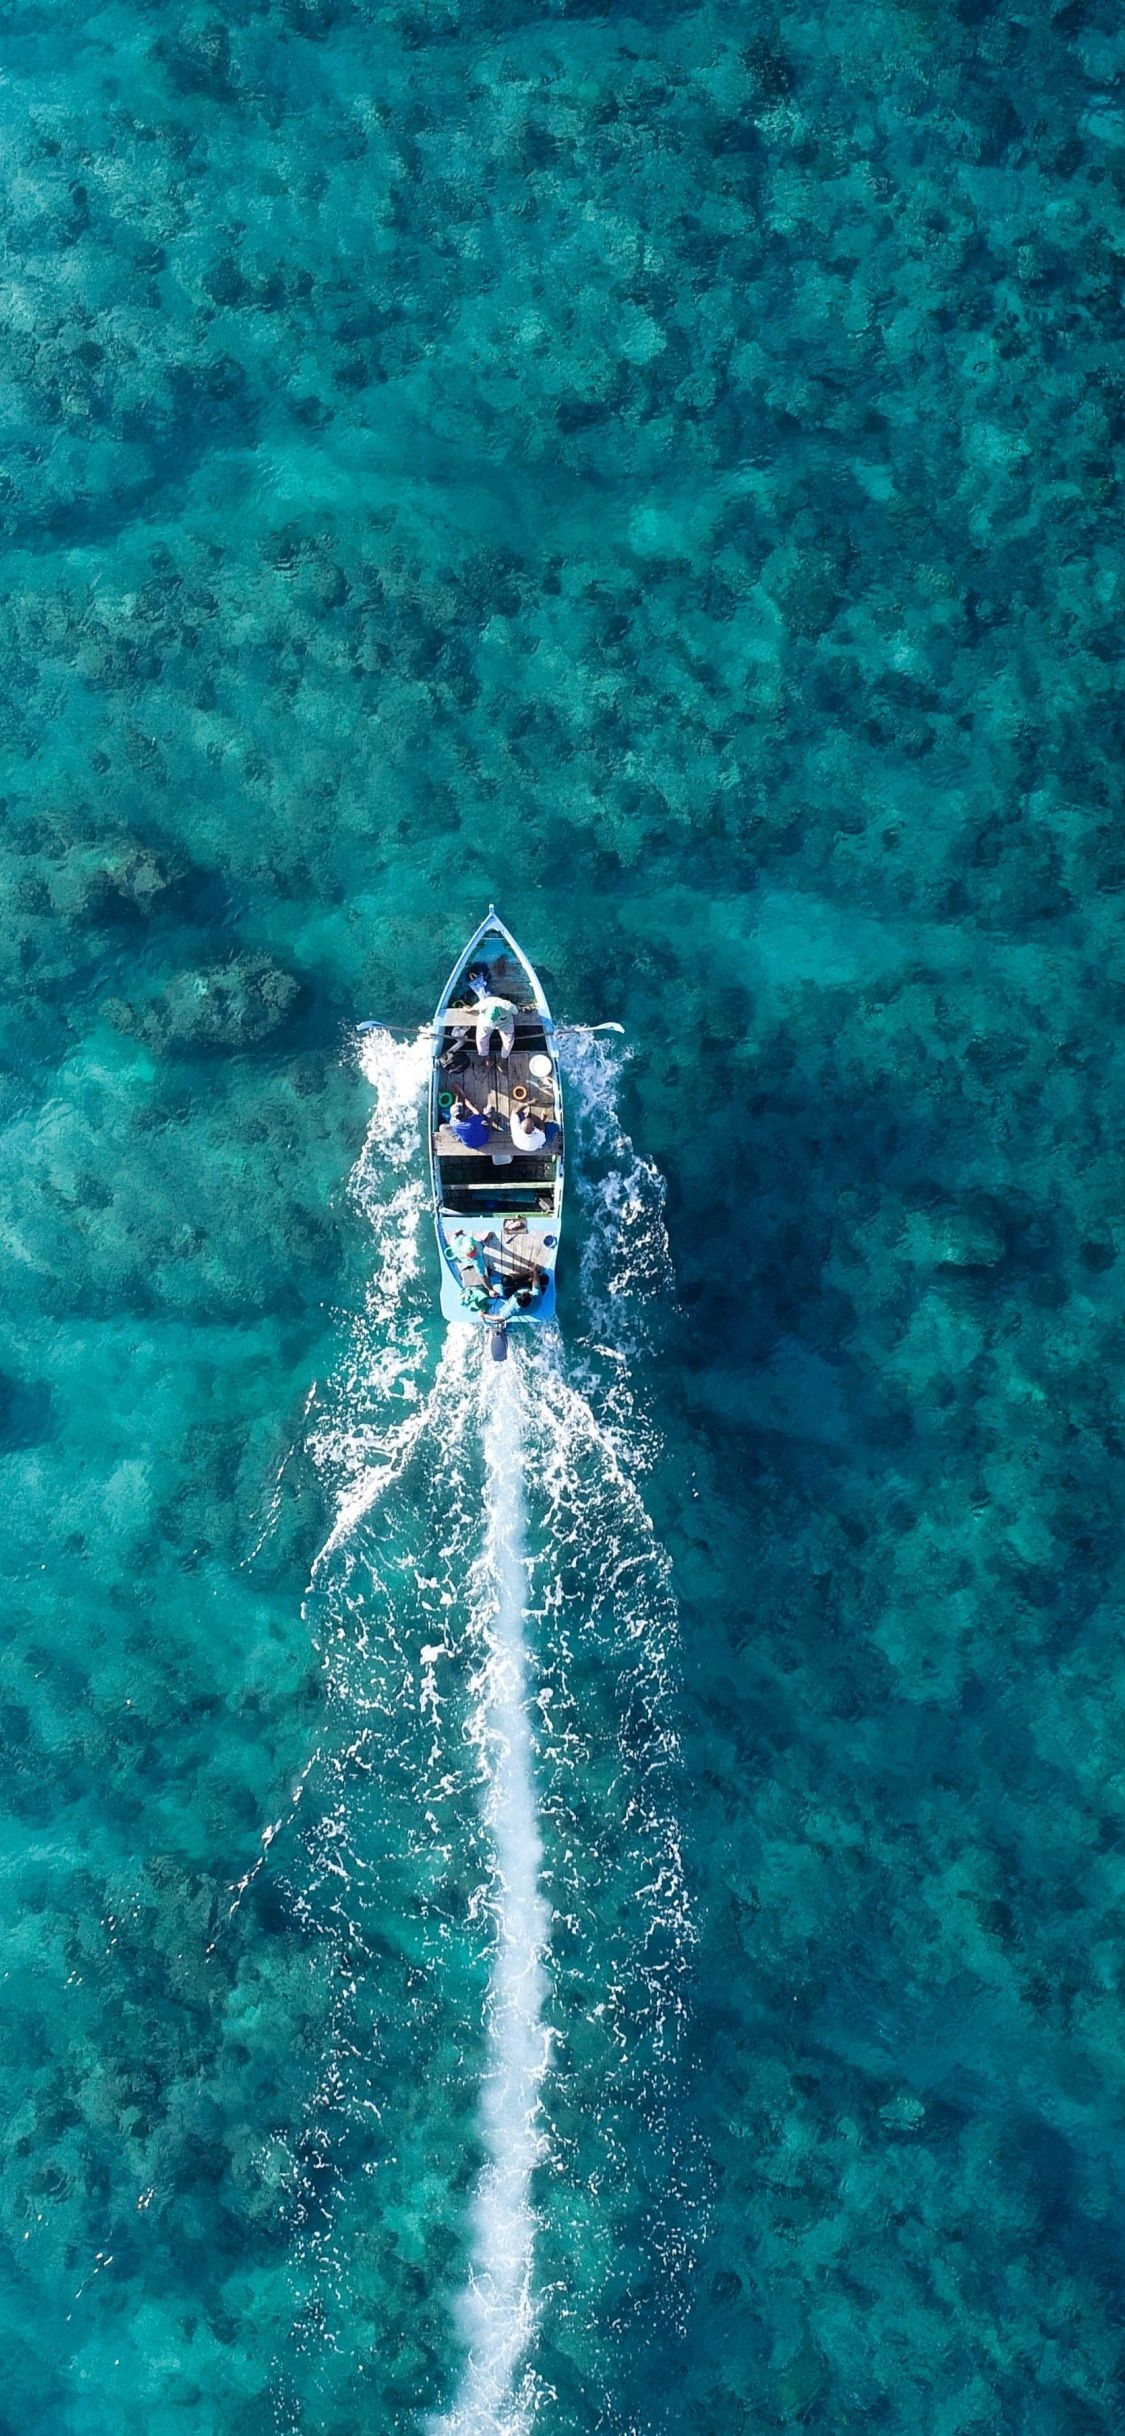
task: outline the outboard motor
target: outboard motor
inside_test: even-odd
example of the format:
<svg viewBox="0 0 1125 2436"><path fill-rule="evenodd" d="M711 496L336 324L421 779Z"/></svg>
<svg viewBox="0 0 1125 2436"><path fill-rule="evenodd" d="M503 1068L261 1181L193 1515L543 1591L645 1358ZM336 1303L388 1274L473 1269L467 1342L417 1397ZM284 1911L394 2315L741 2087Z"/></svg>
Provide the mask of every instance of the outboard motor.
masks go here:
<svg viewBox="0 0 1125 2436"><path fill-rule="evenodd" d="M491 1353L494 1361L499 1362L506 1360L508 1351L506 1326L501 1324L492 1326L490 1333L491 1341Z"/></svg>

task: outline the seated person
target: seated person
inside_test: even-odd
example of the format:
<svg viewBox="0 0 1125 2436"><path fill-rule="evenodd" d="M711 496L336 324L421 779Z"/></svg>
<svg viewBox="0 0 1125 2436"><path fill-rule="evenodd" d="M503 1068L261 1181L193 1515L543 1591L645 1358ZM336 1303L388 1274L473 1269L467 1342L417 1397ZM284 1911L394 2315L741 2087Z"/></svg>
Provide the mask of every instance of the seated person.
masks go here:
<svg viewBox="0 0 1125 2436"><path fill-rule="evenodd" d="M524 1298L519 1292L513 1291L506 1296L502 1303L492 1308L489 1313L490 1320L500 1323L506 1323L510 1318L514 1317L523 1306Z"/></svg>
<svg viewBox="0 0 1125 2436"><path fill-rule="evenodd" d="M476 1150L486 1148L491 1140L491 1130L487 1117L459 1098L454 1101L448 1115L448 1121L455 1136L464 1146Z"/></svg>
<svg viewBox="0 0 1125 2436"><path fill-rule="evenodd" d="M527 1153L539 1152L546 1146L547 1136L529 1108L518 1106L513 1109L510 1121L511 1138L517 1150Z"/></svg>
<svg viewBox="0 0 1125 2436"><path fill-rule="evenodd" d="M463 1307L477 1311L489 1308L496 1289L490 1265L488 1239L483 1240L459 1228L452 1239L451 1251L461 1286Z"/></svg>
<svg viewBox="0 0 1125 2436"><path fill-rule="evenodd" d="M438 1061L439 1066L452 1077L463 1075L473 1063L473 1053L468 1044L467 1032L459 1030L454 1035Z"/></svg>

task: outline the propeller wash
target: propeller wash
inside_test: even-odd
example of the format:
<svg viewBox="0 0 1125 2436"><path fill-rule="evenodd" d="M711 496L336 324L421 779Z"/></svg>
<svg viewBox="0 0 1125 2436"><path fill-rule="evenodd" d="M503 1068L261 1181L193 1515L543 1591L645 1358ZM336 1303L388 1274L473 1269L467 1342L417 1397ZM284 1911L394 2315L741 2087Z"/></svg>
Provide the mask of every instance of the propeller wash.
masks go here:
<svg viewBox="0 0 1125 2436"><path fill-rule="evenodd" d="M377 1102L351 1188L372 1229L376 1259L362 1310L309 1442L333 1517L308 1587L307 1620L322 1657L328 1713L284 1888L316 1967L308 2038L322 2059L293 2176L294 2342L315 2357L322 2428L353 2427L361 2399L377 2425L453 2436L546 2436L597 2397L602 2427L632 2427L607 2399L625 2347L651 2339L653 2318L673 2330L684 2305L692 2232L677 2193L675 2078L691 1939L675 1821L678 1757L671 1711L677 1622L667 1566L640 1488L655 1449L634 1408L632 1374L655 1295L670 1283L659 1176L633 1152L615 1113L621 1049L576 1031L560 1046L573 1130L571 1181L583 1224L584 1268L572 1295L573 1349L552 1324L532 1330L497 1367L482 1332L450 1328L436 1354L428 1305L420 1108L430 1066L426 1035L404 1047L373 1030L359 1052ZM284 2359L279 2360L278 2416L287 2422Z"/></svg>

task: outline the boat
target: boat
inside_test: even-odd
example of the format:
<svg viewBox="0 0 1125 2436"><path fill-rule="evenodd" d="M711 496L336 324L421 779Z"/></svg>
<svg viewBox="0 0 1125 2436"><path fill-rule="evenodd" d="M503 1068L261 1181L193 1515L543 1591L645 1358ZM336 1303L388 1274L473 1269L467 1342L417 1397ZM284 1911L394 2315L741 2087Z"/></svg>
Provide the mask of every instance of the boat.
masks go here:
<svg viewBox="0 0 1125 2436"><path fill-rule="evenodd" d="M432 1194L441 1272L441 1309L448 1323L485 1326L496 1358L504 1358L509 1323L550 1321L556 1309L556 1271L564 1182L563 1105L553 1023L544 991L527 957L492 907L457 960L435 1011L429 1125Z"/></svg>

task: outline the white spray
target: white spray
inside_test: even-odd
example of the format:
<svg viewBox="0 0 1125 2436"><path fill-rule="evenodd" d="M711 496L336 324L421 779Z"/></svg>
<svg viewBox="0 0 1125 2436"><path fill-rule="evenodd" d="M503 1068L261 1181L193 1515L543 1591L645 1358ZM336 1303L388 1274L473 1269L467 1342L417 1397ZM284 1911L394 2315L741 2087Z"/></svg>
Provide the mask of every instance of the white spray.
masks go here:
<svg viewBox="0 0 1125 2436"><path fill-rule="evenodd" d="M538 2106L548 2047L543 2015L549 1913L539 1885L542 1858L533 1779L533 1749L527 1702L524 1410L520 1360L511 1355L501 1371L486 1362L481 1379L487 1532L473 1584L474 1624L482 1645L471 1731L479 1753L484 1815L493 1857L492 1897L496 1943L488 2001L488 2063L482 2097L481 2126L487 2158L473 2206L470 2274L456 2312L468 2355L453 2412L435 2425L434 2436L517 2436L529 2421L515 2381L534 2326L532 2177L543 2148Z"/></svg>
<svg viewBox="0 0 1125 2436"><path fill-rule="evenodd" d="M419 1301L425 1196L418 1165L420 1104L432 1054L427 1030L405 1045L383 1030L372 1030L362 1040L359 1063L377 1094L364 1145L349 1183L352 1196L372 1228L375 1256L371 1278L335 1390L333 1417L320 1419L309 1441L313 1459L335 1486L336 1522L314 1566L314 1579L401 1471L431 1418L432 1397L421 1397L420 1383L428 1359L422 1307Z"/></svg>
<svg viewBox="0 0 1125 2436"><path fill-rule="evenodd" d="M359 1729L396 1734L414 1699L417 1660L436 1736L418 1799L440 1807L457 1772L454 1750L438 1730L434 1663L455 1671L466 1646L470 1664L468 1737L489 1857L479 1899L493 1930L480 2125L484 2162L472 2205L467 2279L454 2310L464 2352L454 2403L428 2426L428 2436L529 2436L535 2416L535 2172L546 2151L543 2103L548 2094L547 1957L550 1933L529 1699L529 1618L550 1624L554 1689L543 1688L544 1820L566 1808L574 1738L557 1574L563 1548L590 1570L589 1610L577 1628L603 1639L618 1663L610 1706L628 1693L662 1712L664 1656L673 1631L661 1560L635 1482L651 1451L630 1387L629 1350L643 1340L645 1303L672 1290L659 1177L623 1134L615 1107L620 1058L578 1032L566 1044L582 1254L579 1305L589 1328L566 1368L555 1332L513 1332L507 1363L494 1366L476 1330L450 1329L434 1374L424 1249L426 1197L420 1171L420 1109L430 1053L426 1035L403 1049L381 1034L366 1039L361 1058L378 1100L351 1187L375 1234L375 1270L334 1395L309 1440L334 1495L335 1517L313 1574L326 1599L318 1628L333 1692ZM649 1725L645 1780L631 1794L631 1833L646 1864L645 1883L623 1905L611 1966L658 1922L683 1946L682 1877L665 1787L676 1754L666 1729ZM396 1541L381 1527L435 1442L444 1455L441 1555L414 1566L408 1609L402 1610ZM313 1848L312 1903L348 1837L344 1787ZM665 1970L650 1990L643 1971L636 1990L658 2051L679 1990ZM563 1869L567 1901L577 1910L583 1889ZM425 1608L425 1646L417 1650L415 1599ZM528 1521L528 1487L538 1510L533 1534ZM582 1391L596 1393L601 1422ZM484 1477L475 1485L477 1443Z"/></svg>

